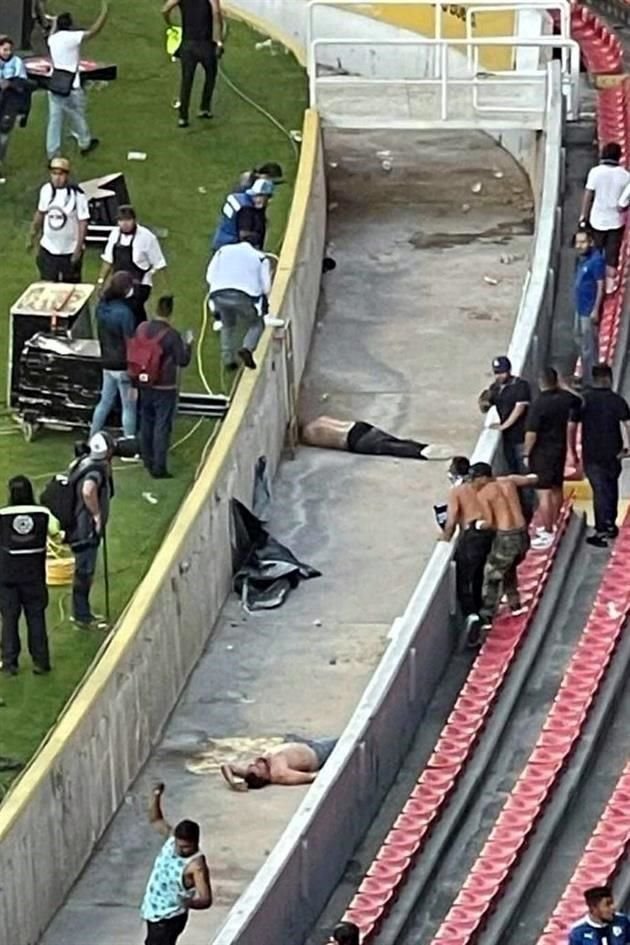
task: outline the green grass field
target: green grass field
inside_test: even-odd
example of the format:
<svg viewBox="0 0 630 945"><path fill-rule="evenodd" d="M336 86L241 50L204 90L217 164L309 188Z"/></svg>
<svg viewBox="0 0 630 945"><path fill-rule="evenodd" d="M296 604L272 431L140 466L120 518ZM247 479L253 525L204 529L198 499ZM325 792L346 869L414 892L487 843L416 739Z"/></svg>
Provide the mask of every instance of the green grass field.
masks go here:
<svg viewBox="0 0 630 945"><path fill-rule="evenodd" d="M77 180L117 171L125 173L131 197L142 222L168 235L161 241L169 263L170 280L176 299L176 325L199 332L209 240L224 195L244 169L268 159L282 163L288 183L279 188L270 209L269 250L279 250L290 202L297 161L288 139L219 79L212 123L194 120L200 92L201 73L193 93L190 129L179 130L171 103L177 92L179 69L164 52L164 29L156 0L114 0L106 30L83 49L87 56L119 64L119 79L110 86L89 92L89 115L93 133L103 142L95 153L82 159L70 139L66 154L72 159ZM141 468L127 466L116 472L116 493L108 532L113 612L119 614L147 569L193 477L211 429L205 425L172 453L173 481L154 482ZM0 678L0 755L22 765L29 760L97 654L104 638L75 630L69 622L69 588L52 593L48 616L54 671L47 677L33 677L28 653L22 653L20 674L14 678ZM13 133L6 166L8 181L0 190L0 390L5 400L9 309L28 284L38 278L34 262L24 248L39 186L47 179L44 147L46 106L44 94L37 94L28 128ZM288 129L301 128L306 89L303 71L282 48L255 50L255 44L261 37L241 24L231 22L222 67L233 82ZM41 488L51 473L63 469L71 457L72 435L46 431L27 445L3 406L0 422L0 500L6 479L17 473L30 474ZM211 331L203 347L203 364L213 389L220 390L217 337ZM98 0L70 0L68 6L81 26L89 25L98 12ZM96 277L98 252L90 249L84 271L86 282ZM15 776L0 759L0 797ZM186 370L184 389L201 389L195 365ZM104 612L100 571L94 593L95 611ZM129 149L147 152L146 162L128 162ZM180 421L174 439L179 440L191 429L191 421ZM159 501L150 505L142 492L151 492Z"/></svg>

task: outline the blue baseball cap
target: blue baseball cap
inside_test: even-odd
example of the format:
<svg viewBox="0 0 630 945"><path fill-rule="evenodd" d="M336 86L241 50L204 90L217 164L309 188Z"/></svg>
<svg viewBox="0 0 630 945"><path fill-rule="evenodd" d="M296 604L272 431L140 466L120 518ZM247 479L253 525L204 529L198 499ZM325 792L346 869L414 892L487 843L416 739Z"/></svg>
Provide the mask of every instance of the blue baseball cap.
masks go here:
<svg viewBox="0 0 630 945"><path fill-rule="evenodd" d="M507 356L498 356L493 359L492 364L492 371L496 374L510 373L512 366L510 360Z"/></svg>

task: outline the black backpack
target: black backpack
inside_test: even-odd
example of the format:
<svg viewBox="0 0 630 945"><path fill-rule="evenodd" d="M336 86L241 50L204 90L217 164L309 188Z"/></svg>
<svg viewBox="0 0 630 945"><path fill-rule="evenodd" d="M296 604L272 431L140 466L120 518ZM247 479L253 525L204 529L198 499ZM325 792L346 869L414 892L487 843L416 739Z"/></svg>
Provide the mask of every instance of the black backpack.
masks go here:
<svg viewBox="0 0 630 945"><path fill-rule="evenodd" d="M86 464L83 458L74 462L65 473L57 474L47 483L40 496L40 504L46 507L58 521L61 529L66 536L74 530L76 523L77 485L81 479L90 472L99 467L98 461Z"/></svg>

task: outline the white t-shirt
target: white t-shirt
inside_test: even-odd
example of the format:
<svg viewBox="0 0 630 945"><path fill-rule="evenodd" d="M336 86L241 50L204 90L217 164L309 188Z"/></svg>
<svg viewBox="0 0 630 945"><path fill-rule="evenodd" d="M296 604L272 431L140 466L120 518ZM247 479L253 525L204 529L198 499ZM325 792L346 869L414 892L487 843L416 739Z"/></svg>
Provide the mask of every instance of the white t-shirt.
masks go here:
<svg viewBox="0 0 630 945"><path fill-rule="evenodd" d="M146 271L140 283L151 287L153 272L166 268L167 264L157 238L148 228L138 224L134 234L122 234L118 227L114 228L109 237L101 258L111 266L114 261L114 252L116 245L127 246L132 245L132 259L135 265Z"/></svg>
<svg viewBox="0 0 630 945"><path fill-rule="evenodd" d="M227 289L238 290L254 298L268 295L271 288L271 274L269 262L264 253L260 252L247 242L225 245L215 253L208 267L206 279L209 285L211 294Z"/></svg>
<svg viewBox="0 0 630 945"><path fill-rule="evenodd" d="M80 81L79 68L81 43L85 35L85 31L77 30L62 30L54 33L49 37L48 42L53 68L75 73L73 84L74 89L80 88Z"/></svg>
<svg viewBox="0 0 630 945"><path fill-rule="evenodd" d="M616 165L599 164L591 169L588 175L585 189L594 192L594 197L589 222L594 229L602 231L621 228L624 222L623 218L618 209L624 189L630 184L630 173L623 167Z"/></svg>
<svg viewBox="0 0 630 945"><path fill-rule="evenodd" d="M38 209L44 215L43 231L40 245L53 255L69 255L75 251L79 233L79 221L89 220L90 216L87 197L83 193L67 188L54 189L51 183L42 185L39 196Z"/></svg>

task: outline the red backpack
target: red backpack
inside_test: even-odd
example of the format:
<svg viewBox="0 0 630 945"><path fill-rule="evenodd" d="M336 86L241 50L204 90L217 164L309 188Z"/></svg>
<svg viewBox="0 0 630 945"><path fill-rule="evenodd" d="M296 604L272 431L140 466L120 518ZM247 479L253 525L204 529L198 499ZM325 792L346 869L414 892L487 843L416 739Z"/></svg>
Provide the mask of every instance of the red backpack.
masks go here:
<svg viewBox="0 0 630 945"><path fill-rule="evenodd" d="M164 353L161 345L161 341L169 330L169 325L152 336L148 334L149 322L140 325L135 334L127 343L127 372L132 381L142 387L148 387L153 386L159 381L161 365Z"/></svg>

